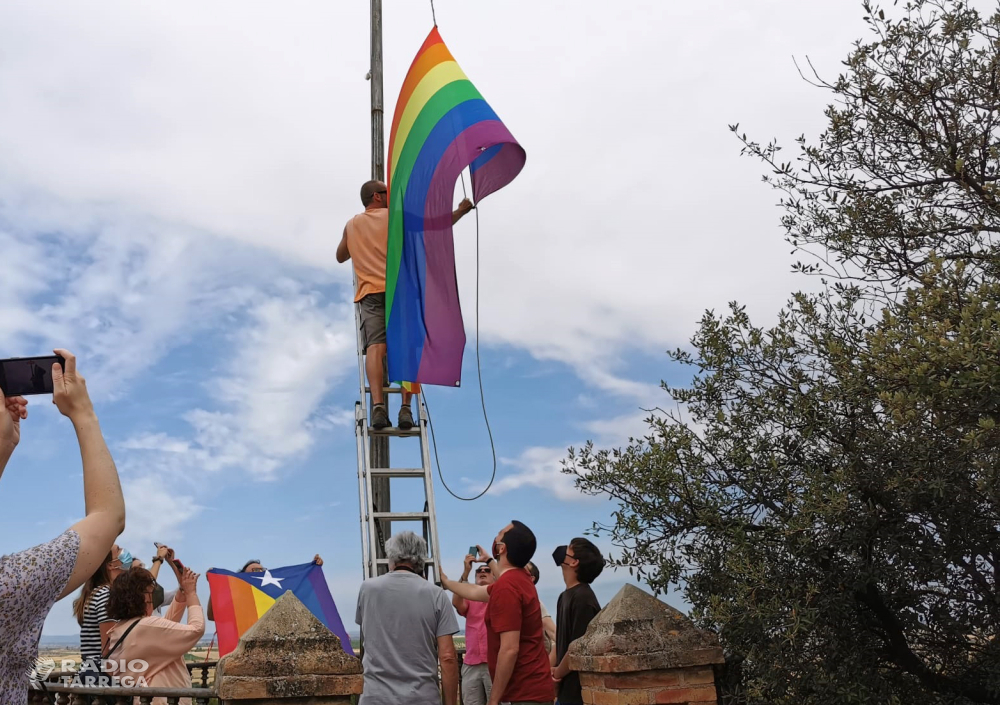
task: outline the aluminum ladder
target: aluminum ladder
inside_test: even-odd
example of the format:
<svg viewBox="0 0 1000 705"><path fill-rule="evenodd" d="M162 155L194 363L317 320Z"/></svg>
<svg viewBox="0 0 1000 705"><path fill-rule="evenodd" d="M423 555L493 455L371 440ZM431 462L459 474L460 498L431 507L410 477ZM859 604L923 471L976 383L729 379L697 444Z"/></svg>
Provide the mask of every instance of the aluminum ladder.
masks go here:
<svg viewBox="0 0 1000 705"><path fill-rule="evenodd" d="M408 431L393 427L377 430L370 427L370 389L367 385L366 360L361 333L360 306L354 303L360 394L355 406L359 499L362 542L363 579L373 578L388 572L388 561L385 557L385 541L391 536L394 523L408 524L421 522L421 532L428 546L428 560L425 566L424 576L436 583L440 583L440 561L428 433L428 415L421 395L414 394L417 404L415 426ZM422 512L393 512L390 506L377 507L373 482L384 478L386 487L395 478L422 478L425 500ZM413 437L419 439L422 467L373 467L373 446L375 441L383 437L391 450L392 442L412 442ZM384 392L386 400L402 392L401 387L388 387L388 376L384 375ZM387 452L385 456L391 460L392 454Z"/></svg>

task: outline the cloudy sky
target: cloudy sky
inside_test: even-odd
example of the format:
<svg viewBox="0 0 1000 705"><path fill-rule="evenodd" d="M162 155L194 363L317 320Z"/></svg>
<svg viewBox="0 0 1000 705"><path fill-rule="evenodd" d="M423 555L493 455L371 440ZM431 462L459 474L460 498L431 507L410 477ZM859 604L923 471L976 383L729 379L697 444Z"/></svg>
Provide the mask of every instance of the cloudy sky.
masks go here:
<svg viewBox="0 0 1000 705"><path fill-rule="evenodd" d="M369 174L368 1L52 2L0 4L0 356L43 354L57 344L77 352L120 470L128 504L128 527L121 542L148 562L155 540L171 543L190 566L237 568L250 557L272 566L306 562L318 551L342 614L349 623L361 575L353 405L358 393L349 267L336 264L335 249L346 219L361 209L356 191ZM642 409L666 403L658 381L682 383L691 373L671 367L663 351L686 343L703 311L738 299L766 323L795 287L772 193L760 183L761 166L743 157L726 124L736 122L761 140L818 133L827 96L800 81L791 58L808 56L829 77L863 30L860 3L773 0L627 3L437 0L439 28L460 64L528 152L524 172L480 207L480 325L483 383L499 461L495 488L477 502L458 502L436 483L440 534L453 573L470 542L486 543L512 516L528 521L539 537L540 592L552 608L561 586L548 553L614 510L608 501L581 496L558 470L567 447L590 439L614 445L643 430ZM23 440L0 485L0 554L21 549L57 535L83 513L80 466L71 428L43 398L36 398ZM445 479L456 492L475 493L489 480L492 462L478 394L473 346L476 256L474 218L456 226L457 263L469 335L463 389L429 389ZM431 26L428 2L384 0L387 122L406 69ZM76 633L67 600L53 610L44 630L49 635ZM607 571L596 587L604 602L629 575Z"/></svg>

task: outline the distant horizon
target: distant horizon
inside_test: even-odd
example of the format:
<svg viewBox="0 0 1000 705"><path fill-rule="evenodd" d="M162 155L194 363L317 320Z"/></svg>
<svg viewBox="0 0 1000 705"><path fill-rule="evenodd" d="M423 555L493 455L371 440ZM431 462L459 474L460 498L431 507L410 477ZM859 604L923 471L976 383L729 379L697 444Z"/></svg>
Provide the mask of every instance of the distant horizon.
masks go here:
<svg viewBox="0 0 1000 705"><path fill-rule="evenodd" d="M79 646L79 634L71 635L43 635L40 638L39 645L48 647L69 646ZM198 645L208 644L213 641L215 637L215 632L204 636L198 643ZM354 631L348 630L347 632L352 641L360 639L360 631ZM465 638L465 631L461 630L454 635Z"/></svg>

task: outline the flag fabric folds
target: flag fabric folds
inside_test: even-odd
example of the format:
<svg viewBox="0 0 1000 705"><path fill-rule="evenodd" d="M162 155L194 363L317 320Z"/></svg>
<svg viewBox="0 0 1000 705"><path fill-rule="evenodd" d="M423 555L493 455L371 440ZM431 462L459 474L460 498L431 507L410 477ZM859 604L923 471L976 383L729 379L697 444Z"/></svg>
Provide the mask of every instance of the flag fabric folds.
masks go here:
<svg viewBox="0 0 1000 705"><path fill-rule="evenodd" d="M340 638L344 652L354 655L351 643L326 582L321 566L314 563L308 563L252 573L236 573L220 569L212 569L207 572L220 655L224 656L235 649L241 636L267 611L282 594L290 591L329 629Z"/></svg>
<svg viewBox="0 0 1000 705"><path fill-rule="evenodd" d="M453 197L457 179L465 167L470 167L472 194L476 203L514 180L526 162L525 151L458 65L435 27L431 30L408 71L396 105L390 135L388 160L389 220L386 281L386 305L388 372L391 381L454 386L460 385L465 333L458 293L452 234Z"/></svg>

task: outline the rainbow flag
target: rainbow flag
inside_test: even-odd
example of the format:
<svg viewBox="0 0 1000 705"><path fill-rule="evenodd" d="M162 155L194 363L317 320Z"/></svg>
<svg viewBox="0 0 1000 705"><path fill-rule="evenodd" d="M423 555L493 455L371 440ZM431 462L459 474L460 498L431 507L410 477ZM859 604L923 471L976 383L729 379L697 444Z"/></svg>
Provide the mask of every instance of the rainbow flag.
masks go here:
<svg viewBox="0 0 1000 705"><path fill-rule="evenodd" d="M388 165L389 223L386 288L388 367L390 380L454 386L460 385L465 336L457 287L452 234L453 194L458 177L465 167L470 167L473 200L477 202L511 182L523 168L527 155L458 65L435 28L431 30L407 73L396 106L390 134Z"/></svg>
<svg viewBox="0 0 1000 705"><path fill-rule="evenodd" d="M236 573L220 569L212 569L207 572L220 655L225 655L235 649L241 636L266 612L283 593L290 591L328 628L339 637L345 652L354 655L350 639L344 627L323 574L322 568L313 562L255 573Z"/></svg>

